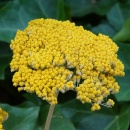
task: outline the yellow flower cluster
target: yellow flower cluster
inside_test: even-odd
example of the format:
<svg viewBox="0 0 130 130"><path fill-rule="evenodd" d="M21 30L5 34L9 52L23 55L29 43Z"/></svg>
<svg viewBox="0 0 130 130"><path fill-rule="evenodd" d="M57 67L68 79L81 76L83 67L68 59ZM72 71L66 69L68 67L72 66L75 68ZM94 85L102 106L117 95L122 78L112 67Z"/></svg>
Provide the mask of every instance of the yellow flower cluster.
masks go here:
<svg viewBox="0 0 130 130"><path fill-rule="evenodd" d="M27 28L23 31L18 30L16 35L10 46L13 51L13 58L10 64L11 68L11 71L15 71L13 78L14 86L18 86L18 90L25 90L32 93L36 92L35 93L44 100L48 101L51 104L57 104L57 95L59 91L63 93L69 90L73 90L77 92L77 98L83 103L92 103L92 111L100 109L100 105L104 105L110 107L114 105L113 100L109 99L105 101L107 96L111 94L118 93L119 89L118 83L115 81L114 76L124 76L124 66L118 58L116 53L118 49L117 45L107 36L100 34L98 36L89 31L84 30L82 26L75 26L75 24L68 21L59 21L52 19L38 19L30 21Z"/></svg>
<svg viewBox="0 0 130 130"><path fill-rule="evenodd" d="M3 108L0 108L0 130L4 130L3 127L2 123L8 118L8 113L5 111L1 109Z"/></svg>

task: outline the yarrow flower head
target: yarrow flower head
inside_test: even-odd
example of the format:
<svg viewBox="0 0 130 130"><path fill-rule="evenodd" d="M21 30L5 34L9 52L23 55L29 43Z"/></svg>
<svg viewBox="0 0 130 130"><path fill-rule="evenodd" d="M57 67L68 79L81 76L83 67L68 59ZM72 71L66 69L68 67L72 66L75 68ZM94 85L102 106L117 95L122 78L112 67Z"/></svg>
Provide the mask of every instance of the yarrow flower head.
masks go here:
<svg viewBox="0 0 130 130"><path fill-rule="evenodd" d="M107 36L100 34L98 36L89 31L84 30L82 26L75 26L75 24L68 21L59 21L52 19L44 19L42 18L40 19L33 20L28 23L28 27L23 31L18 30L16 35L10 46L13 51L13 58L10 64L11 68L11 71L15 71L13 78L13 85L18 87L18 91L24 90L31 93L35 93L42 99L47 101L51 104L57 104L57 96L58 92L64 93L69 90L73 90L77 92L77 98L83 103L91 103L92 105L91 111L99 110L102 104L108 107L114 106L114 101L110 99L106 100L108 95L117 93L119 90L119 86L114 77L117 76L124 76L124 66L118 58L117 54L118 48L116 44Z"/></svg>
<svg viewBox="0 0 130 130"><path fill-rule="evenodd" d="M5 111L1 109L3 108L0 108L0 130L4 130L3 127L2 123L8 118L8 113Z"/></svg>

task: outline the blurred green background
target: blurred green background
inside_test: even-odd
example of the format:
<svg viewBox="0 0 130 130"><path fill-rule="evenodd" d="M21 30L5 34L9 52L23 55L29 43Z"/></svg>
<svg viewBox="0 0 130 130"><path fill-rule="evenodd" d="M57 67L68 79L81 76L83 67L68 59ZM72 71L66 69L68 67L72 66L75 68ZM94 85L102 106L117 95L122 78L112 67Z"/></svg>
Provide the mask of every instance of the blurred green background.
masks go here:
<svg viewBox="0 0 130 130"><path fill-rule="evenodd" d="M4 122L4 126L5 130L43 130L45 122L49 107L49 104L42 100L38 98L35 94L31 94L24 92L18 92L17 88L13 87L12 82L12 77L13 73L10 72L9 64L12 57L12 53L9 47L10 42L14 37L18 29L22 30L22 29L26 28L28 22L33 19L40 18L52 18L60 20L70 20L71 22L75 22L77 26L82 25L86 29L91 31L96 34L101 33L107 35L115 41L119 47L118 56L125 65L125 77L121 78L118 77L116 78L121 88L119 93L114 96L112 94L111 98L116 102L114 108L108 108L102 107L101 111L91 112L89 104L83 104L79 101L75 99L76 93L72 91L69 91L64 94L60 93L58 99L59 103L56 107L52 121L50 130L130 130L130 0L0 0L0 106L10 114L8 120Z"/></svg>

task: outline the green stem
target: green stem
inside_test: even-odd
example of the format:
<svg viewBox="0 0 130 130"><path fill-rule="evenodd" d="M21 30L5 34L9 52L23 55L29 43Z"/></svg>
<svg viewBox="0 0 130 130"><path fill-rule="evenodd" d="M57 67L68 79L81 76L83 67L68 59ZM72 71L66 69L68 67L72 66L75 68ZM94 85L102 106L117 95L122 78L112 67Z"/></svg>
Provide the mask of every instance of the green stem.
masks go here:
<svg viewBox="0 0 130 130"><path fill-rule="evenodd" d="M50 105L50 107L47 118L45 125L44 130L49 130L52 118L55 106L56 105Z"/></svg>

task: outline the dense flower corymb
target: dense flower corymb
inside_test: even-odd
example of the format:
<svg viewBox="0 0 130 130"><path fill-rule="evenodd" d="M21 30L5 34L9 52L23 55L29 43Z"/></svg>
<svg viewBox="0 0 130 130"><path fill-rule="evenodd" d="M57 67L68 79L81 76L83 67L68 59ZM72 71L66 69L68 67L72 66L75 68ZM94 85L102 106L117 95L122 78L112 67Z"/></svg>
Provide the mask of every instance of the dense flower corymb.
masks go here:
<svg viewBox="0 0 130 130"><path fill-rule="evenodd" d="M13 51L13 58L10 64L11 66L11 71L15 71L13 78L14 86L18 86L18 90L25 90L29 92L34 93L35 92L38 96L47 101L51 104L57 104L57 95L59 91L63 93L69 90L73 90L77 92L77 98L83 103L92 103L92 111L100 109L101 104L105 105L109 107L113 106L114 104L113 100L109 99L106 102L106 97L111 94L118 93L119 89L118 83L115 81L114 76L124 76L124 66L118 58L116 53L118 49L117 45L107 36L100 34L98 36L89 31L84 30L82 26L75 26L75 24L68 21L64 21L64 22L51 19L36 19L29 22L28 27L23 31L18 30L16 35L10 46Z"/></svg>
<svg viewBox="0 0 130 130"><path fill-rule="evenodd" d="M0 130L4 130L3 127L2 123L8 118L8 113L5 111L1 109L3 108L0 108Z"/></svg>

